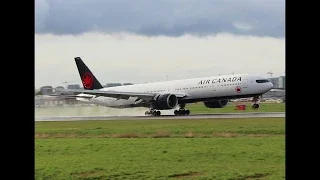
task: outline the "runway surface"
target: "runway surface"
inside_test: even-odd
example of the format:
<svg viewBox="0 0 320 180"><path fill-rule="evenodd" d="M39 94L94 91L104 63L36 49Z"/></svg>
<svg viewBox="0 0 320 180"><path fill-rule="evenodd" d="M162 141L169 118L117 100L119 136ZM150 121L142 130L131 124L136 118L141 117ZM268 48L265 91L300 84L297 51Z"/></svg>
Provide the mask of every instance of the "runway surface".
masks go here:
<svg viewBox="0 0 320 180"><path fill-rule="evenodd" d="M41 116L35 117L35 121L72 121L91 120L126 120L157 119L207 119L228 118L250 118L271 117L285 117L285 112L256 112L258 113L252 112L254 113L226 113L204 114L198 114L186 116L162 115L164 116Z"/></svg>

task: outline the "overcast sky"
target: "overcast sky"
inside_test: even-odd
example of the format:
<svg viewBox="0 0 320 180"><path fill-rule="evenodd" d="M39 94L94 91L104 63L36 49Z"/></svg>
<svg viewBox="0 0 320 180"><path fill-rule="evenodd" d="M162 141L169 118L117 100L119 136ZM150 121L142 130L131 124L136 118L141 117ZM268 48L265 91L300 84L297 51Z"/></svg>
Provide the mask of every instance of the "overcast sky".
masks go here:
<svg viewBox="0 0 320 180"><path fill-rule="evenodd" d="M255 73L268 77L267 71L272 71L274 76L284 75L285 69L285 0L279 0L156 0L66 0L35 0L35 86L51 85L55 86L60 85L65 81L81 83L73 57L80 56L93 72L102 84L110 82L132 82L136 83L157 81L187 78L235 73Z"/></svg>

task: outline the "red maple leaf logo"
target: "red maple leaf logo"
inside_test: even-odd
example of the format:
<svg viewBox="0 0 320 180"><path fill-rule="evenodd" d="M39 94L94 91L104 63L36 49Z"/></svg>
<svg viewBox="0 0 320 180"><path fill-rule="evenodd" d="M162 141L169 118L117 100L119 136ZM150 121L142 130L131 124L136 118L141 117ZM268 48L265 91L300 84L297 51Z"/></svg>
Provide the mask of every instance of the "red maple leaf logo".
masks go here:
<svg viewBox="0 0 320 180"><path fill-rule="evenodd" d="M237 93L241 92L241 88L240 87L237 87L235 88L236 92L239 92Z"/></svg>
<svg viewBox="0 0 320 180"><path fill-rule="evenodd" d="M93 78L91 74L89 73L85 73L82 78L83 86L86 88L91 88L91 87L93 83Z"/></svg>

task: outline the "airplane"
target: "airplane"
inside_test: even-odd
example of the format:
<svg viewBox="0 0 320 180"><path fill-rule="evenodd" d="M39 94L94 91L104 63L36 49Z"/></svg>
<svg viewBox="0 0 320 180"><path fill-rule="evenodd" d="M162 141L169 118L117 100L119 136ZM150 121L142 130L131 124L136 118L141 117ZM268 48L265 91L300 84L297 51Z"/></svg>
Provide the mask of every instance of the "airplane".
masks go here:
<svg viewBox="0 0 320 180"><path fill-rule="evenodd" d="M68 97L74 97L79 101L116 108L146 107L150 109L144 113L145 115L160 116L161 114L160 110L165 110L176 109L173 115L189 115L191 110L185 109L186 104L190 103L201 102L208 108L222 108L227 105L230 99L245 98L253 97L254 101L257 102L261 96L263 94L269 91L273 88L273 84L266 78L257 75L249 74L236 74L197 78L176 80L138 84L110 87L103 87L80 57L74 57L84 89L63 89L62 92L71 92L77 95L71 95ZM254 103L253 107L258 108L260 104ZM180 110L176 110L178 106Z"/></svg>

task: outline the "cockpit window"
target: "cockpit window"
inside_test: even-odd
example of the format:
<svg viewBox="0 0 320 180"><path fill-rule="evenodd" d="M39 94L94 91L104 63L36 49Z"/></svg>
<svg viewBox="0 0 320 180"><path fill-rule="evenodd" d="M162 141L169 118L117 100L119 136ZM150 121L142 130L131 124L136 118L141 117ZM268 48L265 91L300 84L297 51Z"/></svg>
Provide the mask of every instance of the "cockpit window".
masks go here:
<svg viewBox="0 0 320 180"><path fill-rule="evenodd" d="M260 80L256 80L257 83L266 83L270 81L266 79L262 79Z"/></svg>

